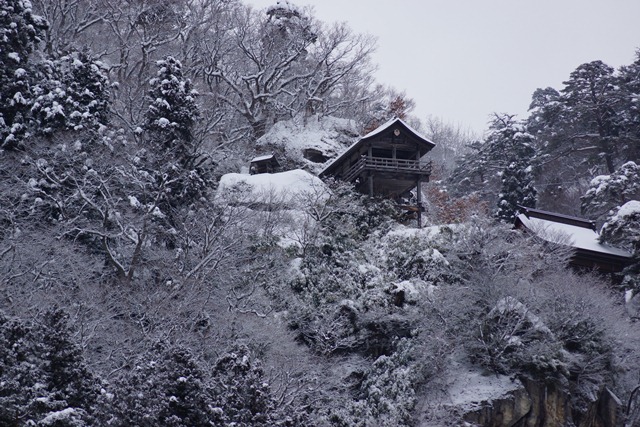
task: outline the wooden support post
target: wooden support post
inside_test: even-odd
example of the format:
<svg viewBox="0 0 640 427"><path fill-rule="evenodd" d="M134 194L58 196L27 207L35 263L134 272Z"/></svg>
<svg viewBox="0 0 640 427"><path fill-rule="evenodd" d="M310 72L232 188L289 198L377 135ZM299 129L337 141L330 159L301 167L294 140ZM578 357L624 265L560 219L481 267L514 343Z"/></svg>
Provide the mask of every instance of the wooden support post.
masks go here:
<svg viewBox="0 0 640 427"><path fill-rule="evenodd" d="M369 192L369 196L372 197L373 197L374 193L374 181L373 183L374 178L372 173L370 171L369 173L368 180Z"/></svg>
<svg viewBox="0 0 640 427"><path fill-rule="evenodd" d="M418 212L417 214L418 228L421 228L422 224L422 177L420 176L417 181L416 185Z"/></svg>

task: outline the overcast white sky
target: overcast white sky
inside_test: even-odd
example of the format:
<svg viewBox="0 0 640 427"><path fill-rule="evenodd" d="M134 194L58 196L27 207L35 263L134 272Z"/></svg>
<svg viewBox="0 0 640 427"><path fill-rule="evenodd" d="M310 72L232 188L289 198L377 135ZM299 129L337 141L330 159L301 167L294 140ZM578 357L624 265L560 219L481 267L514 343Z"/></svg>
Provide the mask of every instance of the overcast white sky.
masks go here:
<svg viewBox="0 0 640 427"><path fill-rule="evenodd" d="M378 48L373 58L379 68L376 77L379 82L405 91L417 104L415 113L421 120L431 115L466 126L479 133L485 130L491 112L504 112L526 117L531 95L536 88L549 86L559 89L575 68L583 63L598 59L615 68L632 63L640 43L640 0L401 0L387 1L365 0L290 0L297 6L313 5L317 18L326 23L346 21L354 31L378 37ZM277 0L243 0L259 9L275 4Z"/></svg>

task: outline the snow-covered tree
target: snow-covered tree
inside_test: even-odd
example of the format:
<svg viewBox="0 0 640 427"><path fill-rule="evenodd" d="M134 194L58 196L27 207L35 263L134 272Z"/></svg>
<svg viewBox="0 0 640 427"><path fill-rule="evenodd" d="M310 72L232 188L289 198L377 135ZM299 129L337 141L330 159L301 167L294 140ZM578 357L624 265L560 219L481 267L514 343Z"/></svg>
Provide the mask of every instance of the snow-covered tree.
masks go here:
<svg viewBox="0 0 640 427"><path fill-rule="evenodd" d="M167 196L172 207L182 203L190 203L201 198L207 191L207 174L202 168L205 158L193 133L194 127L199 116L199 111L196 102L197 93L192 87L190 80L184 77L181 63L172 57L167 57L156 64L159 68L156 78L150 81L151 89L149 95L150 104L146 116L144 127L148 146L147 156L158 183L164 183L169 191Z"/></svg>
<svg viewBox="0 0 640 427"><path fill-rule="evenodd" d="M594 219L600 219L612 209L620 206L632 200L640 200L640 166L634 162L630 161L621 166L609 175L601 175L592 179L589 188L585 194L581 199L582 203L581 209L583 214L588 215Z"/></svg>
<svg viewBox="0 0 640 427"><path fill-rule="evenodd" d="M145 426L160 425L182 427L213 424L215 409L210 403L211 397L206 375L195 357L188 349L159 342L151 349L138 357L132 370L124 373L115 381L116 387L111 398L104 400L104 424L122 426L135 425Z"/></svg>
<svg viewBox="0 0 640 427"><path fill-rule="evenodd" d="M52 310L45 315L42 324L33 324L10 318L0 313L0 425L14 425L18 422L22 425L71 425L80 427L93 425L92 414L99 390L97 380L88 370L82 357L80 348L72 341L65 314L59 310ZM61 424L53 424L55 420Z"/></svg>
<svg viewBox="0 0 640 427"><path fill-rule="evenodd" d="M540 201L548 209L560 210L566 213L578 215L579 197L585 193L585 178L598 174L613 174L618 167L628 161L635 161L638 156L638 128L634 106L638 91L634 83L638 77L633 65L623 68L618 72L600 60L579 65L572 73L559 91L552 88L539 89L534 92L528 122L529 128L536 138L542 172L539 176L539 184L545 189L540 195Z"/></svg>
<svg viewBox="0 0 640 427"><path fill-rule="evenodd" d="M109 84L103 64L95 60L86 52L73 52L58 59L45 61L39 66L42 80L33 86L33 95L34 99L31 112L37 124L36 131L50 136L56 129L83 130L95 130L109 121Z"/></svg>
<svg viewBox="0 0 640 427"><path fill-rule="evenodd" d="M170 155L179 159L183 162L189 162L193 154L193 127L199 115L199 111L195 100L198 94L192 87L190 80L184 78L181 63L170 56L157 62L159 69L156 77L150 80L151 89L149 93L150 104L146 115L145 128L150 134L151 143L158 145Z"/></svg>
<svg viewBox="0 0 640 427"><path fill-rule="evenodd" d="M595 146L594 152L604 160L606 168L609 173L613 173L615 168L614 154L616 141L620 135L620 123L619 110L615 107L619 96L619 88L614 76L614 69L600 61L594 61L580 65L571 75L568 81L564 82L565 86L561 91L564 104L571 112L570 118L571 122L564 124L573 128L574 132L571 138L587 140Z"/></svg>
<svg viewBox="0 0 640 427"><path fill-rule="evenodd" d="M518 206L531 207L536 207L537 191L534 185L532 170L530 163L519 161L513 161L502 173L501 178L502 184L501 191L499 195L498 208L496 215L500 220L509 223L513 223L518 213Z"/></svg>
<svg viewBox="0 0 640 427"><path fill-rule="evenodd" d="M534 145L534 137L528 132L524 123L516 119L514 115L504 114L495 114L490 126L488 134L484 142L474 142L469 147L469 151L461 160L449 179L455 192L467 194L474 191L478 192L492 205L497 203L500 210L499 218L509 221L514 215L517 205L525 203L529 205L535 204L536 192L533 186L533 170L537 161ZM498 201L495 197L496 193L500 194Z"/></svg>
<svg viewBox="0 0 640 427"><path fill-rule="evenodd" d="M225 43L209 43L203 53L202 71L210 89L216 92L219 99L247 124L255 137L261 137L274 122L300 114L331 113L363 100L350 98L351 91L344 86L351 77L359 73L366 74L369 67L368 59L375 43L370 37L356 35L344 24L337 24L325 29L306 11L288 2L279 2L263 13L241 8L230 17L236 30L225 33ZM237 46L233 50L227 46Z"/></svg>
<svg viewBox="0 0 640 427"><path fill-rule="evenodd" d="M42 38L43 32L47 27L46 21L32 12L31 3L27 0L1 0L0 5L0 148L14 148L18 146L22 137L27 131L27 121L31 100L30 85L33 78L29 62L30 56Z"/></svg>
<svg viewBox="0 0 640 427"><path fill-rule="evenodd" d="M601 241L607 243L620 246L628 249L632 251L640 251L640 201L636 200L632 200L611 211L606 221L601 228Z"/></svg>
<svg viewBox="0 0 640 427"><path fill-rule="evenodd" d="M632 259L630 263L622 272L622 281L621 285L626 289L633 289L636 294L640 291L640 201L636 200L631 200L616 209L611 210L606 220L601 229L600 238L601 242L624 248L632 252Z"/></svg>
<svg viewBox="0 0 640 427"><path fill-rule="evenodd" d="M630 65L621 67L619 71L619 84L622 92L620 98L619 108L621 109L622 123L626 131L626 135L620 142L619 150L626 154L626 158L630 160L635 160L640 158L640 144L637 143L640 136L640 51L636 51L636 60Z"/></svg>
<svg viewBox="0 0 640 427"><path fill-rule="evenodd" d="M497 156L499 151L504 150L503 156L510 161L501 173L501 190L498 197L498 209L495 216L506 222L512 223L517 213L519 205L535 208L537 192L533 183L533 168L536 161L536 152L533 145L534 139L532 135L528 133L523 123L514 121L510 116L497 116L490 127L491 131L486 143L492 146L492 155Z"/></svg>

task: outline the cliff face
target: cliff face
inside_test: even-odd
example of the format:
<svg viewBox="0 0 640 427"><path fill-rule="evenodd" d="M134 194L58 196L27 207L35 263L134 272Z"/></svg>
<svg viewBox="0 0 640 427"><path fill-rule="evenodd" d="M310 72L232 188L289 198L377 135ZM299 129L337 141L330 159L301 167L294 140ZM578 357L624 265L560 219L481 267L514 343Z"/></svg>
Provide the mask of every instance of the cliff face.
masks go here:
<svg viewBox="0 0 640 427"><path fill-rule="evenodd" d="M489 427L552 427L559 426L594 427L614 427L619 425L622 421L621 413L623 406L619 400L612 392L605 388L598 394L598 399L590 403L585 413L578 413L571 408L571 396L558 386L541 383L530 379L522 379L520 388L510 391L498 399L488 400L481 402L480 408L469 412L464 416L465 420L474 425Z"/></svg>

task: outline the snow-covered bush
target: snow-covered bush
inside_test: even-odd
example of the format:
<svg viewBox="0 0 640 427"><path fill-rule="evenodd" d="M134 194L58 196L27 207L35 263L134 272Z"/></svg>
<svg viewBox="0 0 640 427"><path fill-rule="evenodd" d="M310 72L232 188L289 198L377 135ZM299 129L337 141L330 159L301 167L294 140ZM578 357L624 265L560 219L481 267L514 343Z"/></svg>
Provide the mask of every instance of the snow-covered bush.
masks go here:
<svg viewBox="0 0 640 427"><path fill-rule="evenodd" d="M386 269L400 280L420 279L431 285L437 285L455 281L454 273L448 261L438 248L442 248L438 241L439 236L432 236L428 233L417 232L412 235L399 233L395 234L391 233L384 239L381 254L385 262ZM435 233L441 233L438 228L434 227Z"/></svg>
<svg viewBox="0 0 640 427"><path fill-rule="evenodd" d="M373 363L370 369L365 374L358 388L356 400L341 411L334 408L329 418L333 426L367 426L372 425L388 427L413 425L413 410L417 402L417 391L425 379L425 361L419 350L411 340L403 339L396 344L397 350L390 356L380 356Z"/></svg>

